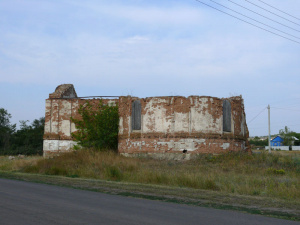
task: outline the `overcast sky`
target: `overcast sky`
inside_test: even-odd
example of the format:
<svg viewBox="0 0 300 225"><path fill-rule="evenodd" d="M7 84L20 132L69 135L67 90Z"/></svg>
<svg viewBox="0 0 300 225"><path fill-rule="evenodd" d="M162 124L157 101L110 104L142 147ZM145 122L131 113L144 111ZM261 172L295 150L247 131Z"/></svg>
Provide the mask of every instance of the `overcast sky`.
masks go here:
<svg viewBox="0 0 300 225"><path fill-rule="evenodd" d="M242 16L228 9L232 9L249 17L244 20L287 38L286 39L243 22L194 0L150 0L111 0L107 1L95 0L0 0L0 106L12 114L11 122L16 123L20 120L31 120L44 116L45 100L59 84L68 83L74 84L78 96L131 95L141 97L179 95L185 96L194 95L222 97L243 95L250 136L268 134L266 105L271 104L271 131L273 135L286 126L295 131L300 133L300 18L300 0L248 0L215 0L215 2L208 0L201 1L242 19ZM298 18L292 17L266 5L266 3ZM257 7L253 3L279 15L277 16ZM227 9L215 3L223 4Z"/></svg>

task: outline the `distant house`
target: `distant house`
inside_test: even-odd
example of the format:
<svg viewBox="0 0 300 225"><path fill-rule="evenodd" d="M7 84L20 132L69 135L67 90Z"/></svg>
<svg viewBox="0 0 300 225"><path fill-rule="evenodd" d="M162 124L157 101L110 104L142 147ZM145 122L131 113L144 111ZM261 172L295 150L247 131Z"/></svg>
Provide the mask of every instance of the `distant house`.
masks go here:
<svg viewBox="0 0 300 225"><path fill-rule="evenodd" d="M279 136L277 136L271 140L271 146L283 146L283 143L284 139Z"/></svg>

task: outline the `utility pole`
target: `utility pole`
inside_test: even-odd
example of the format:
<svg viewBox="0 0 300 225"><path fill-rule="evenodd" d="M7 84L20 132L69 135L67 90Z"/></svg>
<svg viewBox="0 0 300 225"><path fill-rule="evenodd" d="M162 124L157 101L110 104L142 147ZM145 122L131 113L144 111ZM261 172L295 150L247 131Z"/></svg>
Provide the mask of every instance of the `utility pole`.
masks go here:
<svg viewBox="0 0 300 225"><path fill-rule="evenodd" d="M271 153L271 136L270 132L271 134L270 127L270 105L268 105L267 109L268 107L268 124L269 136L268 140L269 146L269 153Z"/></svg>

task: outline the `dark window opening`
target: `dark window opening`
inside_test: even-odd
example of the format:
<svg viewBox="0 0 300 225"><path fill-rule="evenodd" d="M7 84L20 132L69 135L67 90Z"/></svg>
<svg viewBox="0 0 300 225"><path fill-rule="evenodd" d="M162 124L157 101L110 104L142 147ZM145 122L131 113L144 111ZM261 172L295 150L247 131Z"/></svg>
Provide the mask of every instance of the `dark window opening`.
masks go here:
<svg viewBox="0 0 300 225"><path fill-rule="evenodd" d="M231 132L231 105L229 101L228 100L224 100L223 103L223 132Z"/></svg>
<svg viewBox="0 0 300 225"><path fill-rule="evenodd" d="M132 130L141 130L141 104L139 100L135 100L132 104Z"/></svg>

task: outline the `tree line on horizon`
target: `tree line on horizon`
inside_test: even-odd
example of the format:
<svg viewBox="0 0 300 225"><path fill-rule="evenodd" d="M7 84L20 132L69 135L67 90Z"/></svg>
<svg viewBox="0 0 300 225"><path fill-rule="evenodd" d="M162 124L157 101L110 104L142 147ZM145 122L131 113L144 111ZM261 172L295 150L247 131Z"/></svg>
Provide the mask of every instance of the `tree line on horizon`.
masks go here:
<svg viewBox="0 0 300 225"><path fill-rule="evenodd" d="M21 128L17 129L16 124L11 124L10 120L12 115L8 113L8 111L3 108L0 108L0 155L43 155L43 139L45 118L43 117L35 119L30 125L28 120L24 121L20 121L20 127Z"/></svg>

